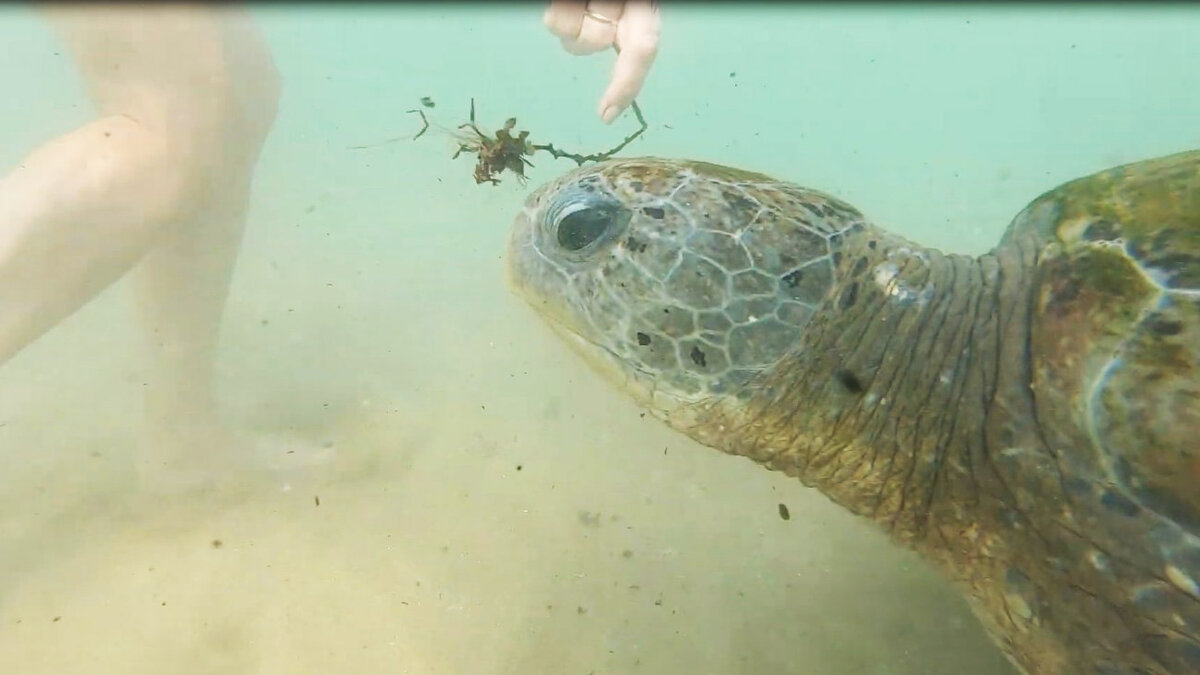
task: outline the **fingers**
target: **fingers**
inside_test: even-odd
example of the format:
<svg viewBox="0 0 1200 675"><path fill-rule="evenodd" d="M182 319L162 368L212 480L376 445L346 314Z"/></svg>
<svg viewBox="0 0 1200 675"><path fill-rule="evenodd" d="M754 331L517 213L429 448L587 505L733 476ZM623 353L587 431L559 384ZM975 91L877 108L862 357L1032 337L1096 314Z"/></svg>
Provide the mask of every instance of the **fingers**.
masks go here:
<svg viewBox="0 0 1200 675"><path fill-rule="evenodd" d="M639 94L656 56L661 28L661 18L657 3L650 0L552 0L543 15L543 22L551 32L560 38L566 51L576 54L588 54L616 46L618 54L609 85L599 103L598 111L605 123L611 123Z"/></svg>
<svg viewBox="0 0 1200 675"><path fill-rule="evenodd" d="M598 112L605 123L611 123L636 97L642 88L656 56L661 28L661 17L656 3L645 0L634 0L625 4L625 10L618 28L616 39L618 53L609 86L599 101Z"/></svg>
<svg viewBox="0 0 1200 675"><path fill-rule="evenodd" d="M580 53L591 53L611 48L615 44L625 8L626 3L622 0L592 0L587 4L576 47Z"/></svg>
<svg viewBox="0 0 1200 675"><path fill-rule="evenodd" d="M618 28L626 3L622 0L593 0L586 2L575 0L552 0L543 17L544 24L560 38L566 50L574 54L587 54L604 50L612 46L616 40Z"/></svg>
<svg viewBox="0 0 1200 675"><path fill-rule="evenodd" d="M543 22L550 31L564 41L577 39L581 27L587 2L580 0L552 0L543 15Z"/></svg>

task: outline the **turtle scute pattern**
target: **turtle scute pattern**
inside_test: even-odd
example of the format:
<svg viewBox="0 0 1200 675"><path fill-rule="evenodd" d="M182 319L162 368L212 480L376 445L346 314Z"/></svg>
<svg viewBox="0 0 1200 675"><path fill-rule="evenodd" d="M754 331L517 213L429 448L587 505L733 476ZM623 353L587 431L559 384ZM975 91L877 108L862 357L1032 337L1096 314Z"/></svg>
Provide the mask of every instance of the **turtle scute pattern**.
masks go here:
<svg viewBox="0 0 1200 675"><path fill-rule="evenodd" d="M622 359L655 378L666 379L683 394L732 390L772 363L797 340L801 330L833 284L838 240L865 222L859 212L835 198L747 172L695 163L666 166L662 163L627 160L578 180L571 189L611 197L631 211L633 222L608 251L590 261L588 269L562 272L575 308L584 308L597 332L614 338L609 347ZM645 306L641 313L631 313L630 306Z"/></svg>

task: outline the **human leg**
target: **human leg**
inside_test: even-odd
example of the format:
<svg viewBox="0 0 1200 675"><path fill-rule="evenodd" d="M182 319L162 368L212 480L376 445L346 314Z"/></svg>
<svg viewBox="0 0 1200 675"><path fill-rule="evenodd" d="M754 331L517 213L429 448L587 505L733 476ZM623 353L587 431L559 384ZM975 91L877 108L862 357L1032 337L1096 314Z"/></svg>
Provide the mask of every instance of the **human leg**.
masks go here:
<svg viewBox="0 0 1200 675"><path fill-rule="evenodd" d="M166 222L179 187L177 177L164 170L166 160L162 139L124 116L106 116L39 147L0 182L0 364L5 361L125 273L142 256Z"/></svg>
<svg viewBox="0 0 1200 675"><path fill-rule="evenodd" d="M137 264L136 286L150 345L150 375L146 386L153 445L175 451L211 452L229 438L216 424L212 408L211 371L218 326L244 222L253 168L275 115L279 85L265 42L245 13L222 7L157 6L51 6L42 10L72 52L100 118L37 149L0 182L0 364Z"/></svg>
<svg viewBox="0 0 1200 675"><path fill-rule="evenodd" d="M221 133L222 157L204 179L205 190L178 223L145 256L134 270L133 281L148 344L145 396L149 435L142 468L187 471L189 467L219 473L249 449L249 443L226 430L219 421L214 398L214 365L220 325L246 222L255 164L275 118L280 85L267 45L247 16L241 15L224 26L230 69L226 126Z"/></svg>

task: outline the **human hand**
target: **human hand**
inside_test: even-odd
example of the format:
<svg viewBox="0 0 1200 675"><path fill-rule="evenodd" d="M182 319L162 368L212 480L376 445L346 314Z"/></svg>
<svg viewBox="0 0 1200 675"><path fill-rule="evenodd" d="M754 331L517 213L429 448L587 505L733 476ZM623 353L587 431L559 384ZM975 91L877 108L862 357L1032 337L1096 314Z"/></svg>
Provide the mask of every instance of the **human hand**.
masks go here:
<svg viewBox="0 0 1200 675"><path fill-rule="evenodd" d="M651 0L552 0L543 17L545 25L560 38L566 50L576 55L588 54L614 47L618 53L609 85L599 102L598 113L606 124L612 122L635 98L642 88L657 53L661 24L658 2Z"/></svg>

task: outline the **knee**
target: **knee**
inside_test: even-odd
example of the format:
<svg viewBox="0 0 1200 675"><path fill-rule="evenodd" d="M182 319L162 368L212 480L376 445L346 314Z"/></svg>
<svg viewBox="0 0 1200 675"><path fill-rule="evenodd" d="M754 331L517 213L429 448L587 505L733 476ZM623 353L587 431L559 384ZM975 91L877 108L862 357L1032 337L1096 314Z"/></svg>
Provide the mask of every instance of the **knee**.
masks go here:
<svg viewBox="0 0 1200 675"><path fill-rule="evenodd" d="M171 119L159 119L149 115L136 121L125 115L126 122L137 127L145 149L144 159L159 169L150 200L159 219L181 225L193 220L192 215L213 212L227 213L244 208L256 163L277 116L282 92L281 76L268 54L264 59L242 64L198 85L175 101L177 114Z"/></svg>
<svg viewBox="0 0 1200 675"><path fill-rule="evenodd" d="M174 171L180 174L185 194L219 191L238 191L249 184L252 172L277 117L282 91L281 76L270 54L265 48L244 53L210 79L199 85L180 103L190 111L176 119L192 118L190 124L173 125L169 122L164 126L177 153L173 153Z"/></svg>
<svg viewBox="0 0 1200 675"><path fill-rule="evenodd" d="M233 121L234 133L241 137L242 143L248 143L254 146L256 150L264 143L277 117L282 93L282 81L280 73L270 53L264 53L236 77L232 93L236 106L233 112Z"/></svg>
<svg viewBox="0 0 1200 675"><path fill-rule="evenodd" d="M227 66L191 91L178 103L188 111L165 123L164 128L181 152L179 159L199 171L211 170L223 175L240 175L255 163L277 117L282 91L280 74L268 53L259 59L245 59ZM214 176L202 176L202 180L211 180Z"/></svg>

